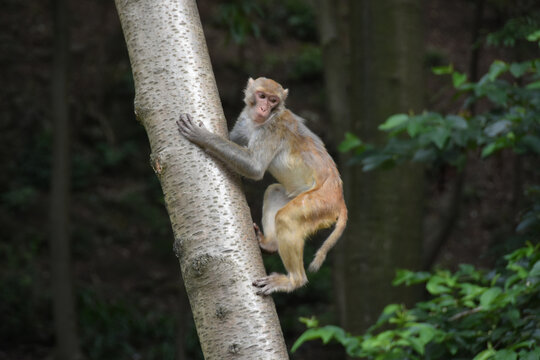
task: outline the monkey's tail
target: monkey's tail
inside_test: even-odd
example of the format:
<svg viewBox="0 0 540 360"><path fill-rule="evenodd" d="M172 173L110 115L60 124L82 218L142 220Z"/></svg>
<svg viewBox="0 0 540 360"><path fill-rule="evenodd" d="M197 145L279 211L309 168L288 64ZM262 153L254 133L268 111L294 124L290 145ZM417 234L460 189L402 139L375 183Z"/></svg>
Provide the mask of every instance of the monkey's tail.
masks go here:
<svg viewBox="0 0 540 360"><path fill-rule="evenodd" d="M343 205L334 229L327 239L323 243L317 252L313 260L309 266L308 270L311 272L317 272L326 258L328 252L336 243L342 234L346 226L347 220L347 209L345 205Z"/></svg>

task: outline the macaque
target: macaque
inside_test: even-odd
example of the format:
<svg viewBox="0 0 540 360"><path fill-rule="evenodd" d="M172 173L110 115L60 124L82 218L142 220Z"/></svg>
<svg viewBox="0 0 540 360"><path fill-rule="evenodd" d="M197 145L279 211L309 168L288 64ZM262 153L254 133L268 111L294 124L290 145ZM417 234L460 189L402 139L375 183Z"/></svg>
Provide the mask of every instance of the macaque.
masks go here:
<svg viewBox="0 0 540 360"><path fill-rule="evenodd" d="M322 141L306 127L303 120L284 106L289 91L273 80L261 77L255 80L249 79L245 92L245 106L230 134L230 141L212 133L200 122L195 122L188 113L181 115L177 125L182 135L225 163L230 169L247 178L260 180L267 170L279 183L268 186L264 195L262 221L263 233L255 223L254 228L261 248L270 252L278 251L288 275L274 273L253 282L259 295L266 295L279 291L290 292L308 283L303 263L304 240L310 235L319 230L336 224L335 228L319 249L309 267L310 271L315 272L320 268L329 251L335 244L343 232L347 221L347 209L343 198L342 183L336 165L326 150Z"/></svg>

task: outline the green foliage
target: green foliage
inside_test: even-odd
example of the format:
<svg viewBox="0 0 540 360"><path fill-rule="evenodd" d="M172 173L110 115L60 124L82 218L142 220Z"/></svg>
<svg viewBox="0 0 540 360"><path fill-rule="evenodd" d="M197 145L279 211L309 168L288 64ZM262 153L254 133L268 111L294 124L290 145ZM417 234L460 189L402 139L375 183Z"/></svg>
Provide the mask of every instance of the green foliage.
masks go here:
<svg viewBox="0 0 540 360"><path fill-rule="evenodd" d="M307 80L320 77L322 73L322 55L321 50L319 46L310 45L306 45L302 50L299 55L299 56L295 58L290 77L295 80Z"/></svg>
<svg viewBox="0 0 540 360"><path fill-rule="evenodd" d="M539 359L540 354L540 245L529 244L505 256L505 266L487 272L479 270L470 265L461 265L458 271L438 270L432 273L399 270L393 285L424 284L431 298L409 309L399 304L391 304L385 307L377 322L361 336L352 335L337 326L319 326L316 319L302 319L308 328L293 345L293 351L307 341L319 339L326 343L333 341L340 343L350 356L376 360L404 359ZM394 165L406 161L433 163L439 161L460 167L464 165L466 153L476 148L484 159L502 149L508 148L518 154L540 155L540 58L528 61L512 63L496 60L479 82L471 82L451 65L432 68L436 75L449 76L456 91L456 98L463 98L463 111L457 114L445 115L433 112L418 114L394 114L378 127L388 133L389 141L379 148L365 142L349 132L338 150L353 153L352 162L360 163L365 171ZM532 204L516 228L522 237L537 243L540 230L540 188L532 186L527 192ZM477 102L482 102L482 113L473 116L469 110ZM540 34L527 32L529 41L538 41Z"/></svg>
<svg viewBox="0 0 540 360"><path fill-rule="evenodd" d="M313 7L308 1L302 0L287 0L282 2L282 10L281 15L276 15L284 18L287 28L287 33L300 40L307 41L317 41L317 32L314 12ZM276 5L276 1L272 1L268 4L274 9Z"/></svg>
<svg viewBox="0 0 540 360"><path fill-rule="evenodd" d="M219 12L219 22L228 28L230 37L238 45L243 45L249 36L260 37L260 30L255 19L262 16L263 12L258 2L257 1L243 0L237 0L235 1L227 2L220 5Z"/></svg>
<svg viewBox="0 0 540 360"><path fill-rule="evenodd" d="M411 310L397 304L387 305L378 320L366 333L360 336L354 336L335 326L320 326L315 319L302 319L308 328L293 345L292 352L308 340L321 339L325 344L333 340L343 345L350 356L381 360L392 359L449 359L464 358L477 360L484 359L538 359L540 355L540 245L529 244L505 256L506 268L486 273L468 265L462 265L455 273L445 270L439 270L432 273L400 270L393 285L425 283L425 288L433 297L428 301L417 303Z"/></svg>
<svg viewBox="0 0 540 360"><path fill-rule="evenodd" d="M528 210L524 214L521 220L516 229L517 232L521 234L540 234L540 186L532 186L526 190L526 195L532 199L532 204Z"/></svg>
<svg viewBox="0 0 540 360"><path fill-rule="evenodd" d="M265 19L262 31L263 37L270 42L277 42L287 38L294 38L299 40L313 43L317 42L317 33L314 9L308 1L304 0L286 0L277 2L269 0L260 0L264 7Z"/></svg>
<svg viewBox="0 0 540 360"><path fill-rule="evenodd" d="M303 0L290 0L278 2L265 0L233 0L220 5L218 16L218 23L227 28L229 37L238 45L244 45L251 36L258 38L262 35L267 40L271 42L277 42L286 36L296 38L303 41L317 41L317 35L314 12L310 4Z"/></svg>
<svg viewBox="0 0 540 360"><path fill-rule="evenodd" d="M175 324L173 318L155 311L145 313L131 304L119 302L106 302L98 298L93 292L85 291L80 298L79 312L83 350L89 359L132 359L136 358L153 359L175 359Z"/></svg>
<svg viewBox="0 0 540 360"><path fill-rule="evenodd" d="M500 30L488 35L486 40L487 40L488 45L514 47L519 40L524 39L531 41L538 41L537 37L540 26L540 15L538 11L531 13L524 16L510 19Z"/></svg>
<svg viewBox="0 0 540 360"><path fill-rule="evenodd" d="M38 195L37 189L31 186L22 186L22 187L7 191L1 194L0 195L1 200L4 205L10 208L23 208L34 203Z"/></svg>
<svg viewBox="0 0 540 360"><path fill-rule="evenodd" d="M0 278L0 311L2 314L2 326L0 326L0 347L4 350L22 343L23 344L35 342L48 342L52 336L52 329L50 325L52 322L51 305L49 301L42 295L36 291L36 284L33 278L29 273L22 276L11 272L7 274L4 272Z"/></svg>
<svg viewBox="0 0 540 360"><path fill-rule="evenodd" d="M482 157L487 157L502 149L509 148L519 154L529 153L540 154L540 58L518 63L507 63L499 60L494 62L487 73L476 83L467 81L466 75L454 70L452 65L432 68L436 75L450 75L458 96L466 96L464 103L465 110L458 114L445 115L434 112L425 112L421 114L398 114L390 116L378 129L389 133L390 139L384 147L377 149L364 143L353 135L349 134L340 148L341 151L353 151L355 155L354 161L361 163L365 171L410 160L414 162L431 162L438 160L446 162L459 167L463 165L467 150L480 148ZM466 109L480 100L487 100L491 105L488 111L473 117Z"/></svg>

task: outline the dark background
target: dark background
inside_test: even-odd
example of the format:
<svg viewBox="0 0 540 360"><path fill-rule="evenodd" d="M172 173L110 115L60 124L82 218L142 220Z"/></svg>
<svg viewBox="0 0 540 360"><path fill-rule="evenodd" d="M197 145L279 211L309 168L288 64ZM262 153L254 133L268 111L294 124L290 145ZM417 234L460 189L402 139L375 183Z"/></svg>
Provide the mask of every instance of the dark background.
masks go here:
<svg viewBox="0 0 540 360"><path fill-rule="evenodd" d="M70 215L74 278L82 346L89 359L171 359L180 354L195 359L201 356L172 247L173 238L159 183L149 164L149 146L144 130L133 115L133 83L129 61L116 10L112 1L70 1L69 117L71 125L72 186ZM49 201L52 151L51 78L53 31L51 2L5 0L0 18L0 77L0 139L3 170L0 174L0 359L43 359L51 356L54 345L52 322L49 252ZM309 3L299 0L263 3L264 14L248 11L248 30L232 30L226 19L231 15L223 1L199 2L199 10L224 110L230 126L242 107L242 91L248 77L269 76L290 89L288 107L308 120L308 126L321 136L333 156L342 138L331 138L326 114L322 63L314 11ZM471 159L463 206L449 239L437 257L437 264L451 268L462 262L483 266L491 266L505 247L498 240L514 228L520 199L514 190L516 178L514 156L504 152L486 161ZM451 63L458 69L468 72L474 40L472 36L475 2L467 0L431 0L424 3L425 38L426 44L427 108L442 112L456 111L458 107L447 95L450 91L441 79L430 74L429 67ZM296 318L315 314L325 323L336 323L330 261L311 284L293 295L274 296L288 345L292 343L305 328ZM447 183L455 177L455 170L443 167L428 171L426 229L436 222L448 196ZM506 7L487 0L482 21L482 33L498 29L512 15ZM514 49L480 46L479 71L484 73L493 59L516 60ZM269 178L262 183L246 182L246 194L255 220L260 219L262 192ZM332 358L341 350L312 344L293 358ZM279 258L266 256L267 268L280 267ZM525 163L519 176L527 177L535 163Z"/></svg>

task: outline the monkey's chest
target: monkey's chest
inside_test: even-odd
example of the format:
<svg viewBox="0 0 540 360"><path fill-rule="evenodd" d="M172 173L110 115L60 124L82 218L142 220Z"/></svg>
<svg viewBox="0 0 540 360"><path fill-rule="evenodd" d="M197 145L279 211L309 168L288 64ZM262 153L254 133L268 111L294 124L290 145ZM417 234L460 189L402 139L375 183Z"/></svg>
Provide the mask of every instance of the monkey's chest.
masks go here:
<svg viewBox="0 0 540 360"><path fill-rule="evenodd" d="M294 197L305 191L311 189L315 184L315 180L312 169L306 166L306 164L300 161L287 161L286 156L282 159L277 157L270 165L268 170L273 177L284 186L289 197Z"/></svg>

